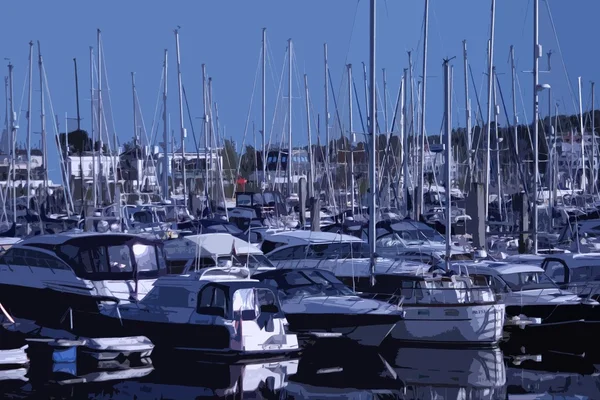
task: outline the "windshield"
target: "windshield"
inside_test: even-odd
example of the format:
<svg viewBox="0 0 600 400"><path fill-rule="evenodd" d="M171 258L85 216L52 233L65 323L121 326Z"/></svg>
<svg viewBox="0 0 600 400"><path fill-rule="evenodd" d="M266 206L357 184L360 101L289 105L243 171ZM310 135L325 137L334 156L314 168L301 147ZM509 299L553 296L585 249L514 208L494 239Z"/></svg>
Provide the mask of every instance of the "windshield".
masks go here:
<svg viewBox="0 0 600 400"><path fill-rule="evenodd" d="M234 266L243 266L247 265L250 270L267 269L276 268L264 255L255 254L257 255L239 254L233 257Z"/></svg>
<svg viewBox="0 0 600 400"><path fill-rule="evenodd" d="M506 274L501 276L502 280L509 286L512 291L520 291L541 289L550 288L558 288L545 273L539 272L522 272L518 273Z"/></svg>
<svg viewBox="0 0 600 400"><path fill-rule="evenodd" d="M333 243L311 244L306 255L306 258L313 259L361 259L370 257L370 252L368 244L364 242L335 242Z"/></svg>
<svg viewBox="0 0 600 400"><path fill-rule="evenodd" d="M398 236L407 244L420 244L425 241L440 243L445 243L444 237L438 232L432 228L420 222L410 221L412 222L400 222L392 224L391 227Z"/></svg>
<svg viewBox="0 0 600 400"><path fill-rule="evenodd" d="M315 271L293 271L275 279L279 288L280 297L284 300L296 297L331 296L343 296L354 295L354 292L333 276L323 271L313 270Z"/></svg>

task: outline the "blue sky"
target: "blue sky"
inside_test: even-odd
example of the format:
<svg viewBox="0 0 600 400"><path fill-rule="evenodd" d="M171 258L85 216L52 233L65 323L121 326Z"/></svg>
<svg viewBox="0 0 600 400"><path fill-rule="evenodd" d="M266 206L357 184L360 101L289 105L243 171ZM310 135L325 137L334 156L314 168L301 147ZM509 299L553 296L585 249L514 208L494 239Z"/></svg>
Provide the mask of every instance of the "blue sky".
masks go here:
<svg viewBox="0 0 600 400"><path fill-rule="evenodd" d="M90 118L89 93L89 46L96 46L96 28L101 29L110 88L115 129L122 143L132 137L132 105L130 73L136 71L136 84L146 127L150 128L158 94L164 48L169 50L169 108L173 129L179 133L174 29L180 25L182 72L196 130L199 136L201 108L201 64L206 63L208 75L213 78L213 100L218 103L220 123L229 137L242 144L261 43L261 29L266 26L272 66L268 72L267 127L272 124L277 86L271 77L280 78L288 38L293 38L298 78L307 73L314 112L323 114L323 43L328 42L330 68L336 93L342 119L346 119L345 64L351 62L362 101L362 62L368 63L369 0L251 1L97 1L62 0L57 2L21 0L3 3L2 14L0 55L11 60L15 67L15 102L18 109L27 68L28 41L40 39L55 113L62 119L65 112L75 117L74 79L72 58L76 57L79 65L82 126L87 130ZM439 132L442 119L442 58L455 56L453 125L464 124L463 93L462 40L467 40L470 61L481 100L485 101L486 48L489 32L491 0L431 0L429 43L427 106L427 130L429 134ZM545 1L540 0L540 39L545 52L552 48L552 73L541 74L540 81L551 83L553 96L561 105L561 112L573 113L576 99L571 96L563 66L564 61L576 97L577 77L581 75L584 86L584 109L589 105L589 81L596 79L599 57L594 53L596 16L600 14L600 3L596 0L549 0L562 52L561 57L549 20ZM396 97L402 71L407 65L407 50L414 50L416 75L421 75L423 1L378 0L377 84L381 86L381 68L386 68L390 102ZM531 0L497 0L495 60L505 99L510 102L509 45L514 44L525 109L519 101L520 122L532 116L531 96L532 75L524 72L532 68L532 21L533 5ZM304 83L294 81L293 135L295 144L307 142L304 92L296 90ZM252 123L260 128L260 89L256 86L246 143L253 144ZM51 178L59 180L54 143L50 144ZM39 132L37 89L35 84L32 131ZM279 112L274 125L273 142L283 130L283 116ZM18 141L24 142L26 122L22 111ZM187 149L193 145L187 113L184 121L188 130ZM547 94L541 94L541 112L546 115ZM360 122L356 114L354 130L360 130ZM473 87L469 81L473 107L475 103ZM544 57L539 64L543 70L547 67ZM332 129L332 135L339 135L339 130ZM333 101L330 106L332 117L334 113ZM313 126L313 143L317 135Z"/></svg>

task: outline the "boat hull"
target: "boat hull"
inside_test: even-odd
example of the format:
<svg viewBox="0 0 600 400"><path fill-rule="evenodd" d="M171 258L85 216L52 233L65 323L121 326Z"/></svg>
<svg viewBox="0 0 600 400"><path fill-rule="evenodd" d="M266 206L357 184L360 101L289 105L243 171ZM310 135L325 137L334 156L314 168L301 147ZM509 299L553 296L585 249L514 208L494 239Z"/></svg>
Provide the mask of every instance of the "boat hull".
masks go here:
<svg viewBox="0 0 600 400"><path fill-rule="evenodd" d="M404 305L405 318L396 325L390 334L393 340L405 343L429 345L484 347L492 347L497 345L502 338L505 308L504 304L460 305L444 305L440 306L428 304L423 306Z"/></svg>
<svg viewBox="0 0 600 400"><path fill-rule="evenodd" d="M354 341L358 344L365 346L379 346L403 317L399 314L333 314L300 313L286 313L290 331L295 333L302 339L308 341L316 339L338 339Z"/></svg>

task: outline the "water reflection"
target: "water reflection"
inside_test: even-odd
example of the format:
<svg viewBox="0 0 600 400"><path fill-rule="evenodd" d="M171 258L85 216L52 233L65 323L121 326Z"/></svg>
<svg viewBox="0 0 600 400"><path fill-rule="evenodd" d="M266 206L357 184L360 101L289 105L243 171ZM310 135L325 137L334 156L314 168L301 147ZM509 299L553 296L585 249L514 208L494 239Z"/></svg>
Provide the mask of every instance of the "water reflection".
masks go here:
<svg viewBox="0 0 600 400"><path fill-rule="evenodd" d="M507 356L507 385L508 399L517 400L557 400L572 399L583 400L600 398L600 382L598 370L593 361L584 357L555 353L544 353L534 357L514 356Z"/></svg>
<svg viewBox="0 0 600 400"><path fill-rule="evenodd" d="M403 383L388 363L381 355L371 348L352 346L345 348L333 348L322 346L316 346L303 354L300 360L297 373L289 378L288 384L281 392L281 399L340 399L401 398Z"/></svg>
<svg viewBox="0 0 600 400"><path fill-rule="evenodd" d="M498 349L475 350L471 349L410 348L401 348L390 354L394 370L405 385L404 394L404 399L459 399L463 400L474 399L500 399L505 398L506 371L502 351Z"/></svg>
<svg viewBox="0 0 600 400"><path fill-rule="evenodd" d="M556 353L548 353L533 355L507 354L498 349L480 350L469 349L405 348L377 351L357 346L346 348L332 348L328 346L316 346L305 351L299 359L268 363L236 364L232 365L164 359L127 359L108 361L71 358L67 353L48 355L30 354L31 364L27 367L0 370L0 389L4 398L15 399L29 398L54 399L86 398L91 399L213 399L217 398L306 399L402 399L469 400L516 399L521 400L600 399L599 362L593 359Z"/></svg>

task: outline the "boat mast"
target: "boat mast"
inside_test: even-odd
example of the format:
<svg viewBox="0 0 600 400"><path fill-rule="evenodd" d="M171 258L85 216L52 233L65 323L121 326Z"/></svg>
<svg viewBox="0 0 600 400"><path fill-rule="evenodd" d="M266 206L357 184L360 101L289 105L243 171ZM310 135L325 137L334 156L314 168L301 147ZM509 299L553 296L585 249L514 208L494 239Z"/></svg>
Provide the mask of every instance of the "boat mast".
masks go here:
<svg viewBox="0 0 600 400"><path fill-rule="evenodd" d="M167 115L167 87L168 79L167 81L168 73L168 50L166 49L164 50L163 73L163 140L164 144L163 171L163 186L162 190L163 194L163 199L167 200L169 196L168 178L169 166L169 157L168 150L169 144L168 133L169 125Z"/></svg>
<svg viewBox="0 0 600 400"><path fill-rule="evenodd" d="M597 145L595 135L595 114L594 110L595 106L595 82L591 81L591 109L591 127L592 149L592 160L591 164L592 168L592 188L591 193L593 194L597 189L597 168L596 170Z"/></svg>
<svg viewBox="0 0 600 400"><path fill-rule="evenodd" d="M28 91L27 126L27 171L27 208L31 207L30 206L31 198L31 114L32 92L32 84L33 62L33 41L29 41L29 59L28 82ZM29 233L29 223L27 223L27 233Z"/></svg>
<svg viewBox="0 0 600 400"><path fill-rule="evenodd" d="M407 112L408 102L408 88L407 84L408 74L408 69L404 68L402 80L402 90L401 121L402 155L403 181L403 192L405 217L408 217L408 199L409 195L408 191L409 185L409 168L408 164L410 157L409 151L408 124Z"/></svg>
<svg viewBox="0 0 600 400"><path fill-rule="evenodd" d="M98 99L97 109L98 117L98 124L99 152L100 185L100 202L103 203L104 196L103 187L103 182L105 175L103 168L103 159L104 153L103 148L102 125L102 67L101 62L102 58L101 35L100 28L97 31L97 48L98 52L97 63L97 79L98 89L97 87Z"/></svg>
<svg viewBox="0 0 600 400"><path fill-rule="evenodd" d="M533 253L537 255L538 249L538 206L537 201L538 197L539 149L539 128L538 124L539 116L539 98L538 94L540 89L539 84L539 58L541 55L541 47L538 42L539 32L538 22L539 16L539 0L534 0L534 25L533 23L534 33L533 76L534 86L533 88L534 94L533 98L534 102L534 118L533 122L534 136L533 142L534 150L534 171L533 194Z"/></svg>
<svg viewBox="0 0 600 400"><path fill-rule="evenodd" d="M292 194L293 190L292 179L292 162L293 158L292 153L293 149L292 142L292 82L293 48L292 40L291 37L288 41L288 148L287 167L288 197Z"/></svg>
<svg viewBox="0 0 600 400"><path fill-rule="evenodd" d="M77 62L75 57L73 60L74 64L75 82L75 94L76 102L77 124L77 129L79 135L81 132L81 123L79 101L79 94L78 75ZM79 153L79 165L81 181L80 184L81 206L83 211L84 201L83 176L82 156L82 152L85 147L85 143L81 142L81 147Z"/></svg>
<svg viewBox="0 0 600 400"><path fill-rule="evenodd" d="M10 111L11 147L11 151L12 183L13 217L13 222L17 222L16 201L16 192L15 181L16 177L15 170L16 165L15 161L16 157L16 145L15 147L17 129L16 125L14 108L13 89L13 69L14 67L9 60L8 68L9 72L9 105Z"/></svg>
<svg viewBox="0 0 600 400"><path fill-rule="evenodd" d="M427 77L426 79L427 67L428 29L429 11L429 0L425 0L424 32L423 58L422 79L421 114L420 129L421 127L420 150L420 164L418 180L419 184L419 197L416 202L417 208L416 219L418 220L423 211L424 185L425 157L425 140L426 136L425 121L426 87Z"/></svg>
<svg viewBox="0 0 600 400"><path fill-rule="evenodd" d="M376 50L375 46L376 42L376 0L371 0L370 15L370 97L370 111L369 126L370 140L369 175L369 232L370 264L370 279L372 287L375 283L376 245L376 153L376 118L377 114L376 93Z"/></svg>
<svg viewBox="0 0 600 400"><path fill-rule="evenodd" d="M90 83L91 105L91 123L92 153L92 170L93 180L92 184L93 196L93 207L96 208L98 203L97 198L97 185L96 162L96 155L95 157L96 149L95 127L94 120L94 84L93 86L94 79L93 68L94 60L94 56L93 47L89 46L90 54ZM40 69L41 67L41 54L40 56ZM43 101L43 94L42 96L42 103Z"/></svg>
<svg viewBox="0 0 600 400"><path fill-rule="evenodd" d="M583 116L582 105L582 86L581 77L578 77L579 97L579 108L580 120L581 142L581 149L582 157L581 155L582 174L581 183L582 193L585 194L587 187L587 179L585 171L586 166L585 165L585 137Z"/></svg>
<svg viewBox="0 0 600 400"><path fill-rule="evenodd" d="M208 156L209 140L209 131L208 127L209 119L208 106L207 101L208 97L207 90L206 65L202 63L202 80L203 90L202 89L203 96L203 120L204 142L205 176L205 188L206 208L207 206L212 213L210 209L209 196L209 160Z"/></svg>
<svg viewBox="0 0 600 400"><path fill-rule="evenodd" d="M492 102L493 80L493 66L494 60L493 55L495 31L495 8L496 0L492 0L491 5L491 15L490 38L488 44L488 94L487 102L488 100L486 135L487 140L486 143L485 171L484 205L485 209L485 215L488 216L489 204L489 192L491 156L490 152L491 138L491 124ZM487 246L487 240L486 242L486 248Z"/></svg>
<svg viewBox="0 0 600 400"><path fill-rule="evenodd" d="M324 127L326 140L325 147L325 155L324 159L325 163L325 174L327 178L328 185L327 183L325 190L328 195L327 198L329 202L329 189L331 184L330 181L332 175L329 169L330 157L330 147L329 124L329 78L328 71L329 73L328 64L328 47L327 43L324 43L324 79L325 101ZM335 196L333 196L334 200L335 205Z"/></svg>
<svg viewBox="0 0 600 400"><path fill-rule="evenodd" d="M183 196L184 204L187 204L187 197L186 199L187 189L186 175L185 164L185 139L187 135L184 125L183 103L182 94L182 86L180 64L180 55L179 36L178 29L175 30L176 46L177 76L178 76L179 115L180 122L181 138L181 150L182 160L181 167L182 171L183 191Z"/></svg>
<svg viewBox="0 0 600 400"><path fill-rule="evenodd" d="M444 70L444 92L445 114L444 124L445 138L445 144L446 166L445 170L446 174L446 218L446 267L449 272L450 267L451 243L451 203L450 199L451 179L452 161L451 138L451 91L450 68L449 59L445 59L443 64Z"/></svg>
<svg viewBox="0 0 600 400"><path fill-rule="evenodd" d="M518 119L517 110L516 87L516 73L514 51L514 47L512 44L510 47L511 73L512 89L513 123L514 149L517 157L515 161L517 166L516 170L515 177L518 183L519 143L518 132Z"/></svg>
<svg viewBox="0 0 600 400"><path fill-rule="evenodd" d="M472 172L472 162L471 151L472 147L471 114L469 95L468 72L467 42L466 40L463 40L463 47L464 69L464 79L465 101L466 134L467 142L467 153L468 173L471 174ZM470 187L465 189L470 190Z"/></svg>
<svg viewBox="0 0 600 400"><path fill-rule="evenodd" d="M353 128L353 107L352 103L353 99L352 92L352 64L347 64L348 86L348 91L349 99L348 103L349 119L350 150L350 160L351 190L351 216L354 217L355 203L355 189L354 166L354 158L355 134Z"/></svg>
<svg viewBox="0 0 600 400"><path fill-rule="evenodd" d="M134 146L136 158L136 164L138 161L137 159L138 153L137 149L139 145L140 152L139 155L143 157L141 153L142 153L142 149L138 135L137 124L137 106L136 99L135 76L135 72L131 72L132 91L133 105L133 120L134 138L135 146ZM137 174L137 191L140 192L140 175L142 171L138 170L136 176ZM144 159L142 159L142 169L143 171L143 167Z"/></svg>
<svg viewBox="0 0 600 400"><path fill-rule="evenodd" d="M311 198L314 196L314 171L313 164L312 145L310 117L310 105L309 98L308 79L306 74L304 74L305 97L307 126L308 146L309 169L308 190L308 197Z"/></svg>
<svg viewBox="0 0 600 400"><path fill-rule="evenodd" d="M266 28L263 28L262 33L262 103L261 122L262 144L262 170L263 174L262 185L262 190L266 189L266 165L267 161L266 140Z"/></svg>

